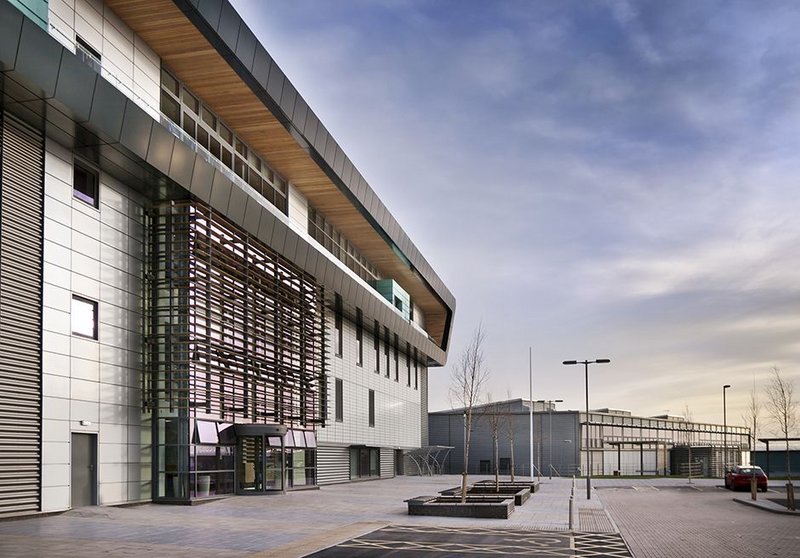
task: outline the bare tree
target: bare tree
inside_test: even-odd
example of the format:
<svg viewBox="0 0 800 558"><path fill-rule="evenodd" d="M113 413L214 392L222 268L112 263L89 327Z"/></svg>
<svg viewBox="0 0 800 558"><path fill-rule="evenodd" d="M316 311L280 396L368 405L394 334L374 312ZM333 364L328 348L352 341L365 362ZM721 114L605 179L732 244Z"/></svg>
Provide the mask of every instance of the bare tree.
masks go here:
<svg viewBox="0 0 800 558"><path fill-rule="evenodd" d="M798 401L794 397L794 385L792 381L784 379L778 367L773 367L770 383L767 387L767 398L766 407L769 414L776 424L778 432L785 440L786 448L786 459L787 489L792 484L790 466L789 437L797 428Z"/></svg>
<svg viewBox="0 0 800 558"><path fill-rule="evenodd" d="M468 470L468 462L472 428L474 419L474 408L480 401L484 386L488 379L489 373L483 353L483 345L485 341L485 334L480 323L473 334L471 339L463 351L456 366L451 374L451 383L450 392L451 402L455 402L464 409L465 433L464 438L464 470L462 474L462 503L466 501L466 490Z"/></svg>
<svg viewBox="0 0 800 558"><path fill-rule="evenodd" d="M686 426L686 440L688 452L688 482L692 484L692 469L693 465L692 458L692 443L693 441L692 430L693 415L687 403L684 409L684 415Z"/></svg>
<svg viewBox="0 0 800 558"><path fill-rule="evenodd" d="M751 389L745 410L741 417L743 422L750 427L751 433L751 452L750 463L753 465L755 448L758 437L758 431L760 424L760 418L762 406L756 389L755 378Z"/></svg>
<svg viewBox="0 0 800 558"><path fill-rule="evenodd" d="M484 408L484 413L490 428L493 444L493 454L495 477L495 490L499 492L499 437L504 418L502 407L499 402L492 402L492 396L488 393L487 398L488 403Z"/></svg>
<svg viewBox="0 0 800 558"><path fill-rule="evenodd" d="M503 425L503 429L509 442L510 450L510 478L511 482L515 482L515 469L514 450L515 428L515 416L511 413L509 408L507 413L504 418L502 425ZM507 390L507 399L511 401L511 391Z"/></svg>

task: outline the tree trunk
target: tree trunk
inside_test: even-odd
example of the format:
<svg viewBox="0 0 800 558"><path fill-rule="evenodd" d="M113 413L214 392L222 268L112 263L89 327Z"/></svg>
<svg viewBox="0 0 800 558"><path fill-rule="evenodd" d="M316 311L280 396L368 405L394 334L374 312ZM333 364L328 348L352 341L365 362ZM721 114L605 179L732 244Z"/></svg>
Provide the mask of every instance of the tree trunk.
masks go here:
<svg viewBox="0 0 800 558"><path fill-rule="evenodd" d="M499 447L498 438L496 435L494 439L495 475L495 488L496 492L499 492Z"/></svg>
<svg viewBox="0 0 800 558"><path fill-rule="evenodd" d="M510 452L511 470L510 475L511 479L511 483L515 481L515 470L514 451L514 447L513 438L510 443Z"/></svg>

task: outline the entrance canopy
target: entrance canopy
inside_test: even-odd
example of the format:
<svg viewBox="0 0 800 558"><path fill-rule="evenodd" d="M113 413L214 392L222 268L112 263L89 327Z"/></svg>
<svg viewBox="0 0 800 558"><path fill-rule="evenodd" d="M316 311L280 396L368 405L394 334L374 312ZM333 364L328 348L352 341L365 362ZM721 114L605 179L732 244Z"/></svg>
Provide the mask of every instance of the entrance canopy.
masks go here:
<svg viewBox="0 0 800 558"><path fill-rule="evenodd" d="M287 428L285 425L275 424L234 424L234 431L237 437L246 436L283 436L287 433Z"/></svg>

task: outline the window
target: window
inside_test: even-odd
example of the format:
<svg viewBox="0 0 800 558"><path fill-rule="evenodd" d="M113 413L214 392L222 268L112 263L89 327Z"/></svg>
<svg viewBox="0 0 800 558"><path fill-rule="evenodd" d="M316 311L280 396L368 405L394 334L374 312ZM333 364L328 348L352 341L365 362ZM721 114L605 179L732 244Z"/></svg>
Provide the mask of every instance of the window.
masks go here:
<svg viewBox="0 0 800 558"><path fill-rule="evenodd" d="M369 411L368 409L369 417L368 415L369 423L369 427L375 427L375 394L374 390L369 390Z"/></svg>
<svg viewBox="0 0 800 558"><path fill-rule="evenodd" d="M380 326L378 321L376 320L374 324L374 344L376 363L375 368L375 372L380 374Z"/></svg>
<svg viewBox="0 0 800 558"><path fill-rule="evenodd" d="M390 334L388 328L384 326L384 346L385 366L386 368L385 375L388 379L390 376Z"/></svg>
<svg viewBox="0 0 800 558"><path fill-rule="evenodd" d="M343 422L343 379L335 379L335 420L338 422Z"/></svg>
<svg viewBox="0 0 800 558"><path fill-rule="evenodd" d="M92 339L98 339L98 307L97 302L75 295L72 296L71 316L71 325L73 334Z"/></svg>
<svg viewBox="0 0 800 558"><path fill-rule="evenodd" d="M335 294L335 355L342 358L343 346L343 308L342 299L339 294Z"/></svg>
<svg viewBox="0 0 800 558"><path fill-rule="evenodd" d="M98 197L99 177L97 171L76 160L74 162L73 191L73 196L90 205L96 208L98 207Z"/></svg>
<svg viewBox="0 0 800 558"><path fill-rule="evenodd" d="M399 353L398 346L399 344L398 339L398 335L394 333L394 360L395 374L394 380L399 383Z"/></svg>
<svg viewBox="0 0 800 558"><path fill-rule="evenodd" d="M418 358L417 348L414 348L413 352L414 370L414 390L418 389L419 381Z"/></svg>
<svg viewBox="0 0 800 558"><path fill-rule="evenodd" d="M407 377L407 387L411 387L411 352L410 343L406 342L406 351L405 355L406 359Z"/></svg>
<svg viewBox="0 0 800 558"><path fill-rule="evenodd" d="M363 317L361 309L357 307L356 312L356 331L357 353L357 358L356 362L358 366L363 366Z"/></svg>
<svg viewBox="0 0 800 558"><path fill-rule="evenodd" d="M101 69L101 54L84 39L76 34L76 53L77 57L97 72L100 73Z"/></svg>

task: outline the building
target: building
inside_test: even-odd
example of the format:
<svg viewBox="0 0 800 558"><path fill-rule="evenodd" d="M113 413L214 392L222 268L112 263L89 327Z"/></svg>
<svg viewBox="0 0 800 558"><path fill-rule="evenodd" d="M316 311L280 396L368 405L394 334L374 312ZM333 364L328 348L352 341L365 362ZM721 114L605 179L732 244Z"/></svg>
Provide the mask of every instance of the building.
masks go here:
<svg viewBox="0 0 800 558"><path fill-rule="evenodd" d="M558 411L554 402L514 399L475 407L468 463L470 473L493 474L496 464L502 474L510 474L512 458L516 475L530 475L531 449L530 411L533 404L533 474L564 476L585 474L590 465L593 475L655 475L688 474L690 462L693 475L722 476L723 463L748 462L750 438L748 428L728 425L726 431L722 425L691 422L680 416L668 415L638 418L627 411L604 408L590 411L587 426L586 413L577 411ZM464 408L429 413L429 444L453 447L443 465L445 473L460 473L464 468ZM495 461L493 432L497 432L498 457Z"/></svg>
<svg viewBox="0 0 800 558"><path fill-rule="evenodd" d="M427 373L445 362L456 300L316 115L226 0L0 0L0 154L0 517L63 510L82 505L185 501L221 494L263 493L396 474L401 450L427 445Z"/></svg>

